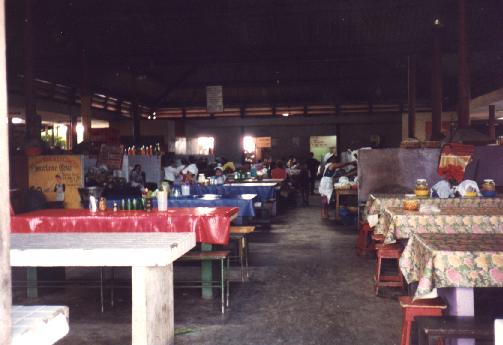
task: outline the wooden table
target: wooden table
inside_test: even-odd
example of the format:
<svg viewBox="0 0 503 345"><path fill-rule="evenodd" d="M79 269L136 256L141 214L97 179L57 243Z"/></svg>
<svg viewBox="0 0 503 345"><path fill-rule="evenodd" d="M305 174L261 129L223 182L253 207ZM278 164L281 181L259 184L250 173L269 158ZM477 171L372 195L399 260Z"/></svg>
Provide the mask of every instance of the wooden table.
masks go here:
<svg viewBox="0 0 503 345"><path fill-rule="evenodd" d="M173 292L173 272L172 263L196 245L195 233L40 233L38 234L11 234L10 266L29 267L107 267L132 267L132 345L165 345L174 343Z"/></svg>
<svg viewBox="0 0 503 345"><path fill-rule="evenodd" d="M410 238L400 260L400 268L408 283L419 282L415 298L428 298L440 295L448 301L449 307L448 311L450 315L459 316L474 316L475 312L474 303L474 288L489 287L496 287L503 288L503 234L461 233L454 234L438 233L414 233ZM473 340L460 340L457 344L474 344Z"/></svg>
<svg viewBox="0 0 503 345"><path fill-rule="evenodd" d="M69 333L69 327L68 323L69 315L69 309L65 306L26 306L18 305L12 307L11 316L12 314L12 345L30 345L34 344L43 345L50 345L55 343Z"/></svg>
<svg viewBox="0 0 503 345"><path fill-rule="evenodd" d="M409 239L413 233L453 233L457 234L476 233L488 233L490 234L503 233L503 208L492 207L484 208L460 207L449 207L441 208L439 213L422 213L418 211L407 211L402 208L396 208L390 207L385 210L380 226L375 229L376 233L385 235L384 243L392 243L399 239Z"/></svg>
<svg viewBox="0 0 503 345"><path fill-rule="evenodd" d="M340 196L343 195L358 195L358 190L356 189L340 189L334 188L335 196L335 213L336 211L335 217L336 221L341 219L339 215L340 207Z"/></svg>
<svg viewBox="0 0 503 345"><path fill-rule="evenodd" d="M379 228L383 226L382 219L387 208L403 208L403 201L406 197L406 194L401 194L370 194L366 203L363 218L368 221L368 222L371 227L376 226L376 230L379 232ZM419 201L420 205L429 205L436 206L440 208L455 208L459 207L468 208L503 208L503 195L499 195L495 197L490 198L486 197L462 198L461 197L442 199L438 198L420 198Z"/></svg>
<svg viewBox="0 0 503 345"><path fill-rule="evenodd" d="M195 232L197 242L202 243L202 250L211 250L213 244L227 244L229 240L230 222L238 216L239 209L235 207L198 207L196 208L185 208L169 209L163 212L155 210L151 212L141 211L115 211L110 210L94 213L84 209L48 209L19 214L11 217L11 224L13 233L110 233L122 232L126 233L133 232ZM202 262L202 281L212 281L212 262ZM214 290L205 287L201 290L203 298L212 298ZM33 283L36 279L36 269L28 269L28 281ZM28 288L29 297L37 297L36 288Z"/></svg>

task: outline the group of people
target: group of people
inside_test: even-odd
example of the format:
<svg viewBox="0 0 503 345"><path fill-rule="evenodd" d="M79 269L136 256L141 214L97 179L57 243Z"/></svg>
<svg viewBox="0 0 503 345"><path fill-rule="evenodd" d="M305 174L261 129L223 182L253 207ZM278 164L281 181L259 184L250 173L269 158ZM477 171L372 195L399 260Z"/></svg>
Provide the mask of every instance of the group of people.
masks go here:
<svg viewBox="0 0 503 345"><path fill-rule="evenodd" d="M198 163L195 157L191 156L186 160L179 160L169 159L164 170L164 179L171 184L178 182L195 182L199 173L204 173L206 177L212 176L216 184L223 184L226 180L226 175L239 171L242 176L260 177L283 180L280 190L280 197L288 199L294 190L300 192L303 206L309 205L309 196L315 194L316 179L321 177L318 190L321 197L321 219L328 219L328 206L332 197L334 184L343 176L356 176L355 161L343 163L338 160L336 154L332 152L326 153L321 162L316 159L311 151L306 158L299 160L293 155L284 160L274 161L270 158L266 158L255 163L245 162L238 166L222 158L217 158L214 163L202 165ZM130 173L130 183L134 186L145 186L145 174L138 163Z"/></svg>

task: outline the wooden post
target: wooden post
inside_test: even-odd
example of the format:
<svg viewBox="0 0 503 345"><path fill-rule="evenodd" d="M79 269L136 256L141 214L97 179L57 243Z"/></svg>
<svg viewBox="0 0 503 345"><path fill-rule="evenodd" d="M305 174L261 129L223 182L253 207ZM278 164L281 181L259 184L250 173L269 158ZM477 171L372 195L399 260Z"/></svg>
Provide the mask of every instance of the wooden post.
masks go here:
<svg viewBox="0 0 503 345"><path fill-rule="evenodd" d="M8 122L7 91L5 31L5 5L4 0L0 0L0 160L3 164L0 164L0 198L0 345L9 345L11 342L11 305L12 301L11 290L10 247L10 220L9 163L8 140Z"/></svg>
<svg viewBox="0 0 503 345"><path fill-rule="evenodd" d="M441 57L442 53L441 42L441 31L440 24L435 23L433 30L433 40L432 63L432 85L431 89L432 105L432 127L431 140L439 140L442 136L441 130L442 114L442 99L443 95L442 78L442 66Z"/></svg>
<svg viewBox="0 0 503 345"><path fill-rule="evenodd" d="M25 110L26 132L26 138L29 139L36 138L40 139L40 121L36 113L36 98L34 88L33 63L33 45L32 8L32 0L25 0L24 36L24 94Z"/></svg>
<svg viewBox="0 0 503 345"><path fill-rule="evenodd" d="M489 105L489 112L488 131L488 135L491 140L494 141L496 140L496 133L495 129L496 123L496 109L495 105Z"/></svg>
<svg viewBox="0 0 503 345"><path fill-rule="evenodd" d="M132 71L132 97L131 112L131 116L133 120L133 140L134 144L138 146L141 142L140 123L140 115L138 97L137 83L137 79L136 75Z"/></svg>
<svg viewBox="0 0 503 345"><path fill-rule="evenodd" d="M168 266L150 267L132 267L132 345L174 345L173 283L173 274L172 263Z"/></svg>
<svg viewBox="0 0 503 345"><path fill-rule="evenodd" d="M201 270L202 292L202 299L213 299L213 288L211 287L213 279L213 265L212 261L201 261ZM201 243L201 251L212 251L212 244L206 243ZM244 133L244 129L242 126L243 131Z"/></svg>
<svg viewBox="0 0 503 345"><path fill-rule="evenodd" d="M415 55L408 56L408 138L415 138L415 123L416 101L416 59Z"/></svg>
<svg viewBox="0 0 503 345"><path fill-rule="evenodd" d="M92 103L92 96L90 90L90 84L88 62L88 58L87 53L84 49L82 52L82 69L81 92L81 110L82 124L84 128L84 141L87 141L90 135L92 110L91 111Z"/></svg>
<svg viewBox="0 0 503 345"><path fill-rule="evenodd" d="M458 120L459 128L465 128L470 126L470 113L469 109L470 103L470 75L468 59L469 50L468 43L466 11L466 0L458 0Z"/></svg>
<svg viewBox="0 0 503 345"><path fill-rule="evenodd" d="M76 147L77 143L76 124L77 126L77 117L72 115L70 118L69 137L70 146L68 147L72 149Z"/></svg>

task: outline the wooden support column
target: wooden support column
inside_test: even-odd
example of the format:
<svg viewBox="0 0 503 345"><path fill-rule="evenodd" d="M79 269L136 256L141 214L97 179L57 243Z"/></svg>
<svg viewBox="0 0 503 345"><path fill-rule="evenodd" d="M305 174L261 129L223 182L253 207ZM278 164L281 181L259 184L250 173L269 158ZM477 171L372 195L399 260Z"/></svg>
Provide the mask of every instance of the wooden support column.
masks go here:
<svg viewBox="0 0 503 345"><path fill-rule="evenodd" d="M33 66L33 36L32 13L32 0L25 0L24 36L24 96L25 110L26 132L26 139L40 139L40 128L41 122L36 113L36 99L34 83Z"/></svg>
<svg viewBox="0 0 503 345"><path fill-rule="evenodd" d="M131 85L133 98L132 96L131 113L131 117L133 120L133 138L134 144L138 146L141 141L140 124L140 120L141 116L140 113L138 97L137 78L135 74L136 73L132 73L132 83Z"/></svg>
<svg viewBox="0 0 503 345"><path fill-rule="evenodd" d="M440 23L435 22L433 30L433 38L432 61L432 83L431 87L432 109L432 140L437 140L442 138L441 128L442 118L442 100L443 96L442 77L442 61L441 32Z"/></svg>
<svg viewBox="0 0 503 345"><path fill-rule="evenodd" d="M470 73L468 59L469 51L467 30L468 32L466 13L466 0L458 0L458 124L460 128L465 128L470 126Z"/></svg>
<svg viewBox="0 0 503 345"><path fill-rule="evenodd" d="M170 345L174 344L173 283L173 274L172 263L168 266L152 267L132 267L132 345Z"/></svg>
<svg viewBox="0 0 503 345"><path fill-rule="evenodd" d="M92 113L91 106L92 108L92 94L90 90L90 79L88 62L88 58L86 50L82 50L82 69L81 92L81 110L82 124L84 128L84 141L88 140L90 134Z"/></svg>
<svg viewBox="0 0 503 345"><path fill-rule="evenodd" d="M491 140L494 141L496 140L496 109L495 105L489 105L489 112L488 131L488 135Z"/></svg>
<svg viewBox="0 0 503 345"><path fill-rule="evenodd" d="M11 290L10 247L10 214L9 169L8 132L7 81L6 71L5 18L5 5L4 0L0 0L0 160L3 164L0 164L0 197L0 345L10 345L11 341L11 305L12 301Z"/></svg>
<svg viewBox="0 0 503 345"><path fill-rule="evenodd" d="M77 136L76 132L77 118L76 116L71 116L70 119L69 137L70 147L72 149L76 147L77 143Z"/></svg>
<svg viewBox="0 0 503 345"><path fill-rule="evenodd" d="M408 58L408 138L415 138L415 124L416 102L416 56L411 54Z"/></svg>

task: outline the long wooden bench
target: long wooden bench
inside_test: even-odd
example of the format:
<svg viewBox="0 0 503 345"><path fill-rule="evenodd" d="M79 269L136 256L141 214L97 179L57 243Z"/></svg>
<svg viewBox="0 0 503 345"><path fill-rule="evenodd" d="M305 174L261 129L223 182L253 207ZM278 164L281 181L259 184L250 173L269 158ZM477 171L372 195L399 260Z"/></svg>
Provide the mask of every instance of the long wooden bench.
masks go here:
<svg viewBox="0 0 503 345"><path fill-rule="evenodd" d="M34 344L45 345L50 345L55 343L69 333L69 309L65 306L27 306L17 305L12 307L11 315L12 323L12 345L30 345Z"/></svg>
<svg viewBox="0 0 503 345"><path fill-rule="evenodd" d="M183 262L192 261L220 261L220 269L221 273L220 277L220 281L212 281L208 282L199 280L195 281L175 281L175 287L186 288L199 288L203 287L208 288L218 287L221 291L221 310L222 314L225 313L225 307L229 307L229 293L230 289L229 285L230 271L230 264L229 260L231 251L225 250L223 251L191 251L180 257L177 261Z"/></svg>
<svg viewBox="0 0 503 345"><path fill-rule="evenodd" d="M467 338L468 339L485 340L492 341L494 338L494 320L484 319L466 316L467 317L446 316L444 317L416 317L416 323L418 331L419 345L437 345L439 340L448 338L455 339Z"/></svg>

